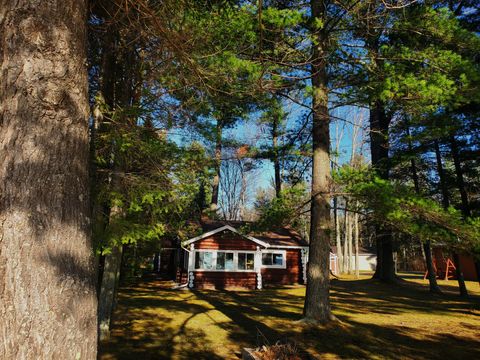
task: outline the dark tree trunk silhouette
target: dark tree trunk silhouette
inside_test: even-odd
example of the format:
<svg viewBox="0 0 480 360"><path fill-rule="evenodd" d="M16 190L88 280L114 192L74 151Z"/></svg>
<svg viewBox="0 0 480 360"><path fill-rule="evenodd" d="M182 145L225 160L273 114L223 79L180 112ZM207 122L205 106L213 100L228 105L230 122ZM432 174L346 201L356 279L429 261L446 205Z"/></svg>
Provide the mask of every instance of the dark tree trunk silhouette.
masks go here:
<svg viewBox="0 0 480 360"><path fill-rule="evenodd" d="M457 140L454 135L451 135L450 140L451 152L454 164L456 177L457 186L459 190L461 196L462 210L463 216L467 217L471 216L471 213L468 199L468 195L466 190L464 178L463 171L461 164L460 157Z"/></svg>
<svg viewBox="0 0 480 360"><path fill-rule="evenodd" d="M109 28L106 38L105 49L112 54L106 54L107 66L104 70L102 78L102 89L106 94L105 101L111 112L120 110L120 120L127 126L136 127L137 118L133 115L128 115L121 113L122 109L138 104L140 100L140 86L135 84L141 84L138 60L132 47L121 47L117 45L118 31L114 28ZM108 338L112 314L116 304L116 296L120 275L123 249L123 245L118 243L109 244L110 250L105 256L105 264L100 287L98 313L98 324L100 341ZM111 144L111 160L112 164L109 170L109 179L110 187L113 191L121 193L123 191L119 175L127 170L116 145ZM111 226L126 216L122 207L107 204L108 210L107 226ZM117 82L114 76L121 72L123 76ZM126 42L133 45L133 40ZM109 59L113 53L114 59Z"/></svg>
<svg viewBox="0 0 480 360"><path fill-rule="evenodd" d="M429 286L430 292L435 293L442 293L438 285L436 278L437 276L433 262L430 239L423 243L423 252L425 259L427 269L427 273L429 282ZM419 179L415 160L412 156L410 160L412 177L414 184L415 192L419 195L421 194ZM413 154L413 149L412 144L410 138L410 130L407 124L407 131L409 152L411 157Z"/></svg>
<svg viewBox="0 0 480 360"><path fill-rule="evenodd" d="M389 180L389 140L388 135L390 122L390 118L386 113L383 104L379 101L375 101L370 108L370 128L371 154L372 164L379 177L386 180ZM396 281L395 266L393 256L393 240L391 228L387 225L376 225L377 268L373 277L383 281L392 282Z"/></svg>
<svg viewBox="0 0 480 360"><path fill-rule="evenodd" d="M274 172L275 186L276 198L280 197L281 195L282 182L281 177L281 168L279 152L278 143L278 133L279 119L275 118L273 121L272 128L273 155Z"/></svg>
<svg viewBox="0 0 480 360"><path fill-rule="evenodd" d="M471 213L466 189L465 184L463 172L461 165L459 150L457 141L453 133L450 137L451 152L454 163L457 185L461 196L462 208L462 213L465 218L470 217ZM464 297L468 297L468 293L464 279L462 267L458 253L454 253L454 261L456 269L456 275L458 280L459 286L460 295Z"/></svg>
<svg viewBox="0 0 480 360"><path fill-rule="evenodd" d="M444 208L448 209L450 203L449 199L449 195L446 183L443 167L441 154L439 144L437 140L435 140L434 145L436 156L437 174L438 172L442 194L442 203ZM456 270L456 275L459 286L459 291L461 296L464 297L468 296L468 292L465 283L458 254L454 250L453 256L453 260Z"/></svg>
<svg viewBox="0 0 480 360"><path fill-rule="evenodd" d="M0 160L0 329L1 338L0 359L95 359L97 346L96 315L95 272L90 230L89 175L88 95L86 59L86 25L87 1L57 0L21 1L3 2L0 8L0 57L2 61L0 96L0 146L2 154Z"/></svg>
<svg viewBox="0 0 480 360"><path fill-rule="evenodd" d="M217 120L216 132L215 157L214 161L215 173L212 186L212 197L210 206L211 210L216 211L218 207L219 193L220 178L221 168L222 144L222 133L223 127L221 121Z"/></svg>
<svg viewBox="0 0 480 360"><path fill-rule="evenodd" d="M98 304L98 333L100 341L108 338L112 311L113 311L115 295L119 277L122 252L122 246L117 244L111 246L111 251L104 255L104 263L102 275L99 281ZM117 51L118 31L112 24L105 34L102 45L103 49L100 86L100 92L97 97L102 97L107 110L107 114L102 114L102 118L111 117L112 113L116 110L116 102L119 100L115 98L121 92L116 83L116 77L118 69L117 58L121 57L119 51ZM102 227L107 228L112 221L121 216L122 212L120 208L115 206L112 207L110 203L98 204L95 208L95 217ZM115 164L116 156L113 144L111 147L111 157L113 164L108 173L108 178L112 189L118 190L118 177L117 173L121 169ZM106 12L101 14L109 20L110 12L114 9L102 9ZM108 131L101 122L98 126L100 132Z"/></svg>

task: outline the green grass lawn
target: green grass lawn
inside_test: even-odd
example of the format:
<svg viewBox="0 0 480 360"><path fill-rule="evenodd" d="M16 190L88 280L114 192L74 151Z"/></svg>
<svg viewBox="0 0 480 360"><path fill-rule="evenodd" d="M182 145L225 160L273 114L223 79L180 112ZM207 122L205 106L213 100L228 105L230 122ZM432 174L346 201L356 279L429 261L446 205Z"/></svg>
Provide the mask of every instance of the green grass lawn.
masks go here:
<svg viewBox="0 0 480 360"><path fill-rule="evenodd" d="M242 347L251 347L267 342L274 343L278 340L295 342L298 348L316 358L429 359L480 359L480 288L478 283L466 282L472 296L470 300L463 300L456 295L456 281L439 281L446 295L434 297L428 293L427 282L417 275L402 274L406 281L400 285L389 285L370 280L365 276L360 280L346 279L332 281L332 305L334 313L339 319L339 323L313 327L297 322L301 317L305 288L301 286L255 291L223 291L205 290L199 291L171 290L169 282L149 281L121 289L119 303L114 318L111 340L102 344L100 359L238 359Z"/></svg>

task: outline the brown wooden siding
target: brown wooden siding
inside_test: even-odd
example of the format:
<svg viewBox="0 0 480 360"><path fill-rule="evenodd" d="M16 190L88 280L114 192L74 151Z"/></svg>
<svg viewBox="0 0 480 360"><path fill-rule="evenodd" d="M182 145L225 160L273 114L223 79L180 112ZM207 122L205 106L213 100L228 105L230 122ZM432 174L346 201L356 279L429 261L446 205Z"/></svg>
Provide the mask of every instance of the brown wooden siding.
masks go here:
<svg viewBox="0 0 480 360"><path fill-rule="evenodd" d="M223 272L201 271L195 271L194 287L199 289L206 288L214 288L219 289L237 287L252 289L256 289L256 272ZM262 268L262 282L263 286L269 286L293 284L302 282L301 250L297 249L286 250L287 269ZM222 233L218 233L194 243L195 249L210 250L218 250L255 251L259 245L256 243L230 231L226 231ZM179 271L177 274L177 281L182 280L182 282L188 281L188 275L186 271Z"/></svg>
<svg viewBox="0 0 480 360"><path fill-rule="evenodd" d="M262 268L262 280L263 286L285 285L289 284L302 283L302 271L301 254L301 250L295 249L293 250L287 250L286 253L287 266L286 269Z"/></svg>
<svg viewBox="0 0 480 360"><path fill-rule="evenodd" d="M218 272L198 271L193 274L195 274L194 287L198 289L210 288L221 289L238 287L242 288L255 289L256 287L256 272Z"/></svg>
<svg viewBox="0 0 480 360"><path fill-rule="evenodd" d="M476 272L474 260L472 256L463 254L460 254L460 262L462 270L465 280L474 281L478 281L477 273Z"/></svg>
<svg viewBox="0 0 480 360"><path fill-rule="evenodd" d="M224 232L215 234L210 237L200 240L194 243L196 249L228 250L256 250L258 244L239 235L229 231Z"/></svg>
<svg viewBox="0 0 480 360"><path fill-rule="evenodd" d="M186 284L188 281L188 273L187 269L184 269L180 267L177 267L176 275L175 279L176 283L181 284Z"/></svg>

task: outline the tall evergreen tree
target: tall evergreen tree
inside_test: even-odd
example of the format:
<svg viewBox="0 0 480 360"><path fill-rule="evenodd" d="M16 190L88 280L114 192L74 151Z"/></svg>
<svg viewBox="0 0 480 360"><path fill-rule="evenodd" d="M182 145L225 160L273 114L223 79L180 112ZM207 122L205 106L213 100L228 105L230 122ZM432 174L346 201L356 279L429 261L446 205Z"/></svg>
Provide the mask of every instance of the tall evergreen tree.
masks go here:
<svg viewBox="0 0 480 360"><path fill-rule="evenodd" d="M307 285L304 309L304 319L309 321L327 322L335 318L331 312L329 294L329 263L331 226L330 221L330 190L331 182L329 153L330 149L330 116L328 106L328 88L327 65L329 37L325 24L329 20L327 8L329 1L311 0L310 4L311 8L312 51L313 59L311 66L313 123L312 136L313 148L312 165L311 216L309 256L309 265L307 271Z"/></svg>

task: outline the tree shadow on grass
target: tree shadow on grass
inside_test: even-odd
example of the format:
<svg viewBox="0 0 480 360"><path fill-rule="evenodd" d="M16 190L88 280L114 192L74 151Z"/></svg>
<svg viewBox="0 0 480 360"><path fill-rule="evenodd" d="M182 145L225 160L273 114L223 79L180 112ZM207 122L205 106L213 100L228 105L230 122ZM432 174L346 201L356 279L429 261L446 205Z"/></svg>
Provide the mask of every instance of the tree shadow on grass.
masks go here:
<svg viewBox="0 0 480 360"><path fill-rule="evenodd" d="M181 291L162 288L153 282L122 289L119 309L116 314L112 340L103 345L101 359L209 359L232 358L239 355L241 347L254 347L268 342L287 341L296 343L301 350L308 352L311 358L330 356L335 358L440 359L461 359L480 358L480 342L472 335L480 331L480 325L471 317L465 318L465 322L455 319L455 315L467 313L470 306L474 308L479 304L474 300L466 301L455 296L435 297L415 287L390 286L368 280L351 282L345 281L333 282L332 301L334 309L341 322L325 326L304 326L295 321L301 318L304 292L303 288L271 289L260 291ZM414 326L417 314L430 319L440 319L445 328L430 325L427 320L424 327ZM389 315L396 316L394 320L389 320Z"/></svg>
<svg viewBox="0 0 480 360"><path fill-rule="evenodd" d="M480 342L450 334L432 334L420 337L409 327L360 323L344 316L339 316L342 324L338 326L316 327L305 328L301 335L306 345L314 348L318 354L324 354L335 355L341 358L365 359L370 358L395 359L476 359L480 358Z"/></svg>
<svg viewBox="0 0 480 360"><path fill-rule="evenodd" d="M232 322L219 324L229 332L229 338L240 347L259 347L263 345L267 345L274 344L278 341L284 343L295 342L298 350L303 359L314 359L314 357L296 341L292 341L295 334L284 329L277 330L253 317L269 317L282 318L283 320L292 321L298 319L298 313L276 311L274 302L268 308L255 301L260 293L255 293L255 296L244 295L240 295L234 291L213 291L203 290L201 291L194 291L196 297L208 303L231 319Z"/></svg>
<svg viewBox="0 0 480 360"><path fill-rule="evenodd" d="M409 311L422 312L441 315L446 315L454 313L459 313L471 315L476 315L475 310L480 310L480 300L477 296L473 296L469 299L463 299L458 296L448 293L439 296L430 293L417 284L410 284L392 285L379 282L375 280L343 281L336 280L332 282L332 290L331 298L337 307L345 309L352 313L374 313L395 315Z"/></svg>
<svg viewBox="0 0 480 360"><path fill-rule="evenodd" d="M317 354L328 353L344 358L368 358L375 357L404 359L411 358L445 358L480 358L479 342L451 334L418 334L415 329L405 326L393 326L362 323L354 320L347 316L339 316L343 324L337 326L306 328L301 332L301 336L288 329L274 330L259 321L258 317L270 317L293 322L301 317L301 311L304 296L285 293L284 289L270 289L254 295L244 292L196 292L197 296L208 302L231 318L235 324L250 331L249 342L255 342L253 330L257 328L270 339L281 339L286 338L304 343L308 349L313 348ZM357 282L335 282L332 299L335 308L352 313L368 315L370 313L398 315L409 312L451 316L455 313L472 314L471 310L479 307L475 298L467 301L447 294L441 297L434 297L420 288L408 286L391 286L368 280ZM469 324L463 324L468 330L477 331L479 327ZM239 342L239 337L232 333L231 339ZM289 311L283 310L285 306Z"/></svg>
<svg viewBox="0 0 480 360"><path fill-rule="evenodd" d="M224 359L215 352L211 343L207 338L205 330L189 327L190 323L194 321L196 317L211 309L201 305L190 302L192 294L170 290L148 284L141 284L145 286L122 289L119 305L115 313L110 340L101 343L99 359L189 359L210 359L215 360Z"/></svg>

